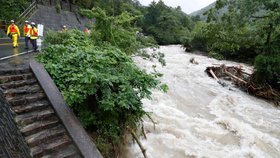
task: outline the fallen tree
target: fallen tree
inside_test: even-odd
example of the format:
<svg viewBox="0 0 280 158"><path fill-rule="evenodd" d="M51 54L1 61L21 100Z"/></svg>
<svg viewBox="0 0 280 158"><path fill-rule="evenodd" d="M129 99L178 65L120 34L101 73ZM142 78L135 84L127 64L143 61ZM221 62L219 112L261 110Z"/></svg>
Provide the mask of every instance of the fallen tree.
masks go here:
<svg viewBox="0 0 280 158"><path fill-rule="evenodd" d="M254 74L255 76L254 70L248 67L246 67L246 72L244 68L245 67L244 65L234 66L227 66L224 64L220 65L214 64L216 66L210 66L205 69L206 73L211 77L212 77L224 86L224 85L220 80L220 79L229 80L231 81L237 86L248 93L257 97L265 99L271 101L276 105L279 106L280 104L280 92L277 90L273 88L268 84L266 83L258 84L254 82Z"/></svg>

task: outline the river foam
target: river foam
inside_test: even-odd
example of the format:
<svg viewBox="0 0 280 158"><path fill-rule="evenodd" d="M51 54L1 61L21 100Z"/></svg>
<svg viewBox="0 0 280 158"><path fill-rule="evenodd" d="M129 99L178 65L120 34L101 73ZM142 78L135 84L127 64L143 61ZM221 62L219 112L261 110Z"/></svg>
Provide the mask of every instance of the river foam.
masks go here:
<svg viewBox="0 0 280 158"><path fill-rule="evenodd" d="M208 77L204 71L206 67L215 64L238 65L239 63L224 61L219 61L204 56L196 55L184 52L183 48L174 45L172 46L161 46L160 51L165 54L165 59L168 66L162 67L159 63L145 60L139 57L134 58L135 62L142 68L150 72L155 64L158 71L165 75L160 80L169 85L169 91L165 93L155 90L153 91L152 100L143 99L143 104L146 111L152 112L151 116L156 123L155 129L151 120L145 118L144 123L147 139L142 138L141 141L147 150L147 154L149 158L200 158L204 157L215 158L264 158L280 158L280 109L265 101L248 95L231 85L223 87L213 79ZM142 154L137 144L131 142L126 145L126 158L143 158ZM189 58L194 58L200 64L194 65L189 62Z"/></svg>

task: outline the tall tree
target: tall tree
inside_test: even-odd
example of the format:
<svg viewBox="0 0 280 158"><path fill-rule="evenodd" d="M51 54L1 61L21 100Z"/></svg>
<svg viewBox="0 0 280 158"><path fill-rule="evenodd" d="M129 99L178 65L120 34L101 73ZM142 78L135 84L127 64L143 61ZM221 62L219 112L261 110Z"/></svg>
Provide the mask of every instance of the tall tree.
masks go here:
<svg viewBox="0 0 280 158"><path fill-rule="evenodd" d="M154 0L148 7L147 6L146 13L143 20L142 27L145 33L148 34L153 35L157 41L161 44L177 44L181 43L183 38L189 33L190 25L191 27L190 19L186 14L181 11L180 7L174 8L169 7L165 5L163 1L160 0L157 4Z"/></svg>

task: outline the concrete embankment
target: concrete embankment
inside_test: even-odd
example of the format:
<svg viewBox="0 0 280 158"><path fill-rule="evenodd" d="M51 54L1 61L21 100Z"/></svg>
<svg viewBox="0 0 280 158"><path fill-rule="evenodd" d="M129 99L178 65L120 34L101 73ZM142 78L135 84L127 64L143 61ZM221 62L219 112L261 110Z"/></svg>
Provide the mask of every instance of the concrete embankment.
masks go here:
<svg viewBox="0 0 280 158"><path fill-rule="evenodd" d="M75 28L80 30L84 30L85 29L85 25L92 22L92 21L86 18L72 12L66 11L61 10L59 14L54 7L48 6L38 5L38 9L37 10L29 19L29 21L32 21L36 23L37 24L43 24L45 28L45 30L54 30L56 31L61 30L63 25L67 26L68 29L72 29Z"/></svg>

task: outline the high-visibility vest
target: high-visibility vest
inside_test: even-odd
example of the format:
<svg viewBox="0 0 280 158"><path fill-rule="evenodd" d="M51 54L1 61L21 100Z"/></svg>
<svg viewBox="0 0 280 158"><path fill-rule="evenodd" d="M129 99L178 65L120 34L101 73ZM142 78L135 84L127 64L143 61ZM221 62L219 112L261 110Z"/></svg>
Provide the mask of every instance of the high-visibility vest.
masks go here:
<svg viewBox="0 0 280 158"><path fill-rule="evenodd" d="M18 34L20 37L20 32L18 28L15 24L11 24L11 26L10 24L7 30L7 35L11 34L9 33L14 34Z"/></svg>
<svg viewBox="0 0 280 158"><path fill-rule="evenodd" d="M37 39L38 37L38 31L36 27L32 27L30 31L30 39Z"/></svg>
<svg viewBox="0 0 280 158"><path fill-rule="evenodd" d="M88 28L85 28L84 32L88 34L89 32Z"/></svg>
<svg viewBox="0 0 280 158"><path fill-rule="evenodd" d="M30 35L30 30L33 28L29 25L24 25L24 36L26 36Z"/></svg>

